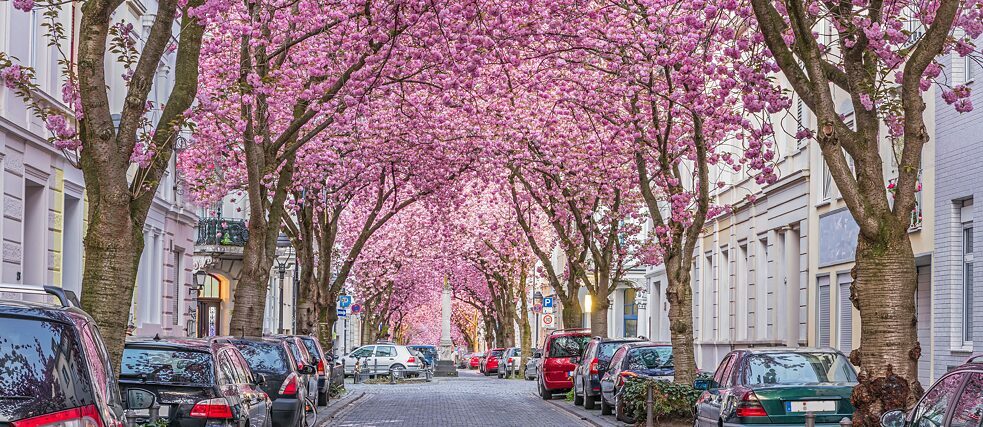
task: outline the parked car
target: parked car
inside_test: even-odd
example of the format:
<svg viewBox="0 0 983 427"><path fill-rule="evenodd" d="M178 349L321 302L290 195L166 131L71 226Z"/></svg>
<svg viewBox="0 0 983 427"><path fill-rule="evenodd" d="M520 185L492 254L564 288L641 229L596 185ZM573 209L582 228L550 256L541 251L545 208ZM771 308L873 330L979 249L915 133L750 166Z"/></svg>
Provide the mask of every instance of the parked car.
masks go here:
<svg viewBox="0 0 983 427"><path fill-rule="evenodd" d="M402 371L406 374L420 375L422 367L419 357L412 355L407 347L390 343L378 343L359 347L343 357L346 375L353 375L356 361L361 363L362 372L374 375L385 375L392 371Z"/></svg>
<svg viewBox="0 0 983 427"><path fill-rule="evenodd" d="M423 361L425 365L431 367L435 367L436 362L438 359L438 352L436 347L432 345L409 345L408 348L418 351L423 357Z"/></svg>
<svg viewBox="0 0 983 427"><path fill-rule="evenodd" d="M306 397L312 401L316 402L318 390L319 375L316 370L316 364L313 357L302 340L301 336L287 335L271 335L270 338L283 340L287 345L297 366L297 370L300 376L300 380L305 383Z"/></svg>
<svg viewBox="0 0 983 427"><path fill-rule="evenodd" d="M552 332L545 340L543 358L539 368L538 382L538 390L542 399L547 400L551 399L554 393L565 393L573 388L572 374L590 338L589 329L560 329Z"/></svg>
<svg viewBox="0 0 983 427"><path fill-rule="evenodd" d="M469 361L469 369L479 369L481 362L481 361L484 357L484 353L474 353L471 357Z"/></svg>
<svg viewBox="0 0 983 427"><path fill-rule="evenodd" d="M636 422L625 410L624 402L621 398L621 391L630 377L648 377L672 382L674 373L672 350L671 345L646 342L634 342L623 344L614 352L606 369L600 379L601 393L600 398L601 414L606 415L611 414L613 408L618 420L628 423Z"/></svg>
<svg viewBox="0 0 983 427"><path fill-rule="evenodd" d="M542 361L542 350L537 348L538 349L534 349L532 357L527 360L525 364L524 376L525 380L533 380L537 378L539 370L539 367Z"/></svg>
<svg viewBox="0 0 983 427"><path fill-rule="evenodd" d="M0 285L0 292L9 293L0 300L0 381L0 426L18 425L39 426L59 422L63 425L92 426L122 426L124 421L124 406L105 347L93 319L78 307L77 301L59 288L16 285Z"/></svg>
<svg viewBox="0 0 983 427"><path fill-rule="evenodd" d="M312 361L316 367L317 373L317 406L327 406L329 399L329 391L330 383L328 367L332 366L332 358L325 353L317 338L310 336L298 336L306 347L313 360Z"/></svg>
<svg viewBox="0 0 983 427"><path fill-rule="evenodd" d="M521 359L521 347L513 347L507 349L500 358L498 373L498 377L501 378L512 377L518 372Z"/></svg>
<svg viewBox="0 0 983 427"><path fill-rule="evenodd" d="M850 397L857 380L856 372L845 356L835 349L796 349L781 348L742 350L732 351L722 360L712 378L697 380L693 386L704 391L696 402L697 426L718 426L721 422L729 425L760 424L804 425L806 412L816 413L816 426L836 426L843 417L851 418L854 411Z"/></svg>
<svg viewBox="0 0 983 427"><path fill-rule="evenodd" d="M481 362L480 372L489 377L492 373L497 373L499 370L499 365L500 359L506 348L496 348L488 351Z"/></svg>
<svg viewBox="0 0 983 427"><path fill-rule="evenodd" d="M886 427L934 426L980 426L983 418L983 354L970 358L962 365L946 373L931 386L911 411L907 414L901 410L888 411L881 417L881 426Z"/></svg>
<svg viewBox="0 0 983 427"><path fill-rule="evenodd" d="M131 390L144 390L153 394L157 403L161 405L160 416L168 420L168 425L195 427L231 424L258 426L269 426L272 422L270 414L272 403L268 395L260 387L265 381L265 375L254 376L246 361L237 348L224 338L195 339L183 338L163 338L155 337L131 337L125 342L119 378L120 391L125 395Z"/></svg>
<svg viewBox="0 0 983 427"><path fill-rule="evenodd" d="M582 405L587 409L594 409L601 394L600 376L608 369L608 363L616 350L625 343L640 342L638 338L619 338L615 339L598 337L594 337L588 344L580 361L574 370L573 379L574 405Z"/></svg>
<svg viewBox="0 0 983 427"><path fill-rule="evenodd" d="M465 353L460 356L458 360L457 368L460 369L468 369L470 360L472 355L471 353Z"/></svg>
<svg viewBox="0 0 983 427"><path fill-rule="evenodd" d="M266 337L244 338L229 338L230 343L238 349L251 370L256 374L265 377L265 382L259 386L272 400L271 418L273 427L291 427L303 425L305 421L305 401L304 396L308 396L307 385L301 377L305 374L298 370L298 364L286 341L278 338ZM313 367L305 365L304 370L310 372L314 371Z"/></svg>

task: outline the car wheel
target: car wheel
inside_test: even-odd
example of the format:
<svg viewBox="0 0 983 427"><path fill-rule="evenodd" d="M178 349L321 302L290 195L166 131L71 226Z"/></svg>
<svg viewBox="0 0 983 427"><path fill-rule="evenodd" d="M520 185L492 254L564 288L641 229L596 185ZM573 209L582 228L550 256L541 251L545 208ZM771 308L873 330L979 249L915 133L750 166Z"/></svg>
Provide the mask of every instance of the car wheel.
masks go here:
<svg viewBox="0 0 983 427"><path fill-rule="evenodd" d="M576 384L575 382L573 392L574 390L574 397L573 401L575 406L580 406L584 404L584 400L583 395L579 394L578 395Z"/></svg>
<svg viewBox="0 0 983 427"><path fill-rule="evenodd" d="M584 396L584 408L590 410L596 409L596 397L592 396L589 392L587 392L585 387Z"/></svg>
<svg viewBox="0 0 983 427"><path fill-rule="evenodd" d="M405 374L406 367L401 364L395 364L391 366L390 367L389 371L391 374L395 374L397 372L403 372L404 374L402 375L396 374L400 377L405 378Z"/></svg>
<svg viewBox="0 0 983 427"><path fill-rule="evenodd" d="M537 382L539 390L540 395L543 400L551 400L552 396L552 393L548 390L547 390L542 382Z"/></svg>
<svg viewBox="0 0 983 427"><path fill-rule="evenodd" d="M329 401L328 391L326 386L324 391L319 391L317 395L317 406L319 406L323 407L327 405Z"/></svg>
<svg viewBox="0 0 983 427"><path fill-rule="evenodd" d="M601 414L604 415L611 415L612 413L612 408L606 401L602 395L600 398L600 404Z"/></svg>
<svg viewBox="0 0 983 427"><path fill-rule="evenodd" d="M614 407L616 418L620 421L625 423L634 424L634 420L633 417L629 417L625 412L624 404L620 400L616 398Z"/></svg>

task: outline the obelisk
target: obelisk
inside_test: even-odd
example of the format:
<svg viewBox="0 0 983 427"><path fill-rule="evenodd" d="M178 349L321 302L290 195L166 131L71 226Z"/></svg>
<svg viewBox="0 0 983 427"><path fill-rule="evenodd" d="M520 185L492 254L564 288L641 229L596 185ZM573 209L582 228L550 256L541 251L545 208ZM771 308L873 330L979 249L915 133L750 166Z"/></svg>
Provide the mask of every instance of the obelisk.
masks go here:
<svg viewBox="0 0 983 427"><path fill-rule="evenodd" d="M451 287L448 279L445 275L441 298L441 334L439 354L439 359L434 372L435 376L457 376L456 366L453 359L454 353L454 347L451 338L451 312L452 308L451 295Z"/></svg>

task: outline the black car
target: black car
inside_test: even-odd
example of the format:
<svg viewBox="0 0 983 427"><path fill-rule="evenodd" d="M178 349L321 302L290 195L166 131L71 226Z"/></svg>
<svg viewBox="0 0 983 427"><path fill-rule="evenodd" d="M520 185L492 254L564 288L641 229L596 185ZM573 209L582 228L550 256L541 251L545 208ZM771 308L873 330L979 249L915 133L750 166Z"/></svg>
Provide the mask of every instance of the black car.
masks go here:
<svg viewBox="0 0 983 427"><path fill-rule="evenodd" d="M280 338L262 337L250 338L230 338L231 343L236 346L244 357L249 366L255 373L264 375L266 380L262 387L272 400L272 427L290 427L303 425L305 421L305 398L308 394L307 389L307 383L303 381L303 376L312 372L313 368L309 366L303 367L309 373L301 373L298 369L299 364L295 359L286 341Z"/></svg>
<svg viewBox="0 0 983 427"><path fill-rule="evenodd" d="M287 345L295 362L301 380L306 386L307 396L312 402L316 402L318 389L318 382L319 376L316 369L316 364L313 357L302 340L300 336L288 335L272 335L271 338L283 340Z"/></svg>
<svg viewBox="0 0 983 427"><path fill-rule="evenodd" d="M626 412L620 394L625 384L630 377L646 377L669 381L673 381L674 371L671 345L646 342L623 344L615 351L610 360L608 368L601 377L601 412L605 415L610 415L613 408L618 420L630 423L635 423Z"/></svg>
<svg viewBox="0 0 983 427"><path fill-rule="evenodd" d="M329 399L329 373L327 370L331 365L332 360L326 354L317 339L311 336L299 336L306 348L312 359L312 363L316 366L317 374L317 406L327 406Z"/></svg>
<svg viewBox="0 0 983 427"><path fill-rule="evenodd" d="M170 427L202 427L215 425L234 424L254 426L270 426L271 399L260 388L265 381L264 375L254 375L240 351L226 339L218 338L201 339L181 338L155 338L135 337L126 340L119 379L120 390L125 394L132 389L148 391L154 395L160 407L160 416L167 419Z"/></svg>
<svg viewBox="0 0 983 427"><path fill-rule="evenodd" d="M34 302L0 299L0 426L62 423L64 425L121 425L124 421L124 406L105 347L93 319L77 307L77 301L58 288L31 287L23 285L0 285L0 292L18 293L3 298L23 298ZM53 302L47 293L56 297Z"/></svg>
<svg viewBox="0 0 983 427"><path fill-rule="evenodd" d="M934 426L952 426L957 427L968 426L977 427L983 425L983 354L971 358L964 364L944 374L922 397L914 408L907 414L900 410L886 412L880 420L883 427Z"/></svg>
<svg viewBox="0 0 983 427"><path fill-rule="evenodd" d="M617 348L624 344L641 341L636 338L619 338L615 339L598 337L594 337L588 344L581 359L573 373L574 393L574 405L582 405L587 409L594 409L601 394L600 381L600 375L607 370L608 364Z"/></svg>

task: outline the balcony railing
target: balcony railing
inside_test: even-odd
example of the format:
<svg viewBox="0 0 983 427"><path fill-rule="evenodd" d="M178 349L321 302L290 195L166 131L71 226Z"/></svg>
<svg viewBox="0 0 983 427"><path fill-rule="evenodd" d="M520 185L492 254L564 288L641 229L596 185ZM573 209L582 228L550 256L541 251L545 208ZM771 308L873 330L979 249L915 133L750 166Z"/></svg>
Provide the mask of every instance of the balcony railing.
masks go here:
<svg viewBox="0 0 983 427"><path fill-rule="evenodd" d="M248 239L248 230L243 219L206 218L199 219L198 228L198 234L196 245L233 246L244 246Z"/></svg>

